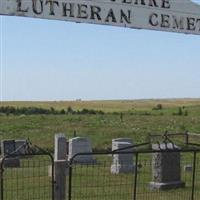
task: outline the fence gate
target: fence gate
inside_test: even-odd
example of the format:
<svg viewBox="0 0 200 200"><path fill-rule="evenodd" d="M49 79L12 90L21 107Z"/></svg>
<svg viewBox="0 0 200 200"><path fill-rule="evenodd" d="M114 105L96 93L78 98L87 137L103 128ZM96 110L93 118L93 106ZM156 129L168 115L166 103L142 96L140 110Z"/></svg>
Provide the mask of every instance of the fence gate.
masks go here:
<svg viewBox="0 0 200 200"><path fill-rule="evenodd" d="M54 200L54 184L53 180L54 180L53 172L54 168L53 157L48 153L38 147L22 146L20 152L19 149L11 154L4 157L1 162L1 200Z"/></svg>
<svg viewBox="0 0 200 200"><path fill-rule="evenodd" d="M182 151L178 152L174 151L159 152L153 153L138 153L138 166L136 182L137 183L135 193L135 200L199 200L200 198L199 187L200 189L200 165L196 163L198 162L197 158L198 152L191 150L189 151ZM155 162L155 156L157 160L157 158L160 156L161 159L166 159L163 166L161 167L162 164ZM163 179L167 181L160 187L159 179ZM181 155L180 156L180 160L176 160L177 156ZM167 162L172 158L173 162ZM170 184L170 179L173 180ZM163 158L161 155L164 154ZM158 182L155 183L156 179Z"/></svg>
<svg viewBox="0 0 200 200"><path fill-rule="evenodd" d="M156 144L160 148L156 150L148 146L148 148L137 148L138 145L132 146L132 151L126 149L120 149L114 152L83 153L76 154L70 161L68 191L68 200L200 200L200 148L189 144L183 148L177 148L177 146L169 142L167 143ZM126 166L128 162L122 163L115 163L116 159L126 160L128 157L131 166ZM89 162L79 162L79 160L84 160L84 158L92 160ZM122 158L124 154L126 158ZM126 168L126 172L122 170Z"/></svg>
<svg viewBox="0 0 200 200"><path fill-rule="evenodd" d="M196 165L195 180L194 195L194 199L196 200L200 199L200 152L197 152L196 159Z"/></svg>

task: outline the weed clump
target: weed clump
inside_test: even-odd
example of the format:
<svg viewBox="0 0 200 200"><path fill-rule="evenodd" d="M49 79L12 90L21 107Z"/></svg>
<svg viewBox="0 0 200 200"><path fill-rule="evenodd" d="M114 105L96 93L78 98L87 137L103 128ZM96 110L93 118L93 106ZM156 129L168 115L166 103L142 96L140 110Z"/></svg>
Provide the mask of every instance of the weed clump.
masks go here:
<svg viewBox="0 0 200 200"><path fill-rule="evenodd" d="M162 110L163 108L162 104L157 104L156 106L151 109L153 110Z"/></svg>

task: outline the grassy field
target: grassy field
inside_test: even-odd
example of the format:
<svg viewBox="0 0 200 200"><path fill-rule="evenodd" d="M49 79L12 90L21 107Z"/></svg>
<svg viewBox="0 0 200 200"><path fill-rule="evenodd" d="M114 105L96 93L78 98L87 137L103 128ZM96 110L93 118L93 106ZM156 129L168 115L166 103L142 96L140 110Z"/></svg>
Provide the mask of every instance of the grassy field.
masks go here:
<svg viewBox="0 0 200 200"><path fill-rule="evenodd" d="M162 133L166 131L173 132L184 132L187 130L194 133L200 133L200 99L175 99L173 100L151 100L123 101L88 101L60 102L2 102L1 106L53 108L57 110L66 109L71 106L73 110L80 110L84 108L104 111L104 114L59 114L55 115L51 114L43 115L39 114L31 115L26 115L0 114L0 140L5 139L11 139L28 138L35 144L41 147L49 149L53 151L54 133L64 133L69 138L73 137L75 130L77 136L85 136L91 139L93 148L97 150L111 148L111 139L119 137L131 137L137 144L147 140L148 134ZM120 200L131 199L133 195L134 181L134 175L130 174L114 175L110 173L112 158L107 156L104 158L97 158L98 164L94 166L73 165L72 194L72 200L103 200ZM41 160L34 159L22 160L20 168L6 169L4 172L5 199L9 200L14 199L42 199L49 200L51 197L51 179L48 175L48 165L51 164L49 160L45 161L42 156ZM144 200L150 199L161 200L186 200L190 199L192 174L189 172L184 172L182 167L186 164L192 164L192 155L182 156L181 170L182 168L182 179L186 184L185 189L172 190L163 192L159 191L151 191L149 188L149 183L152 179L151 174L151 156L147 157L140 157L139 162L142 167L139 172L138 177L137 200ZM197 166L197 171L195 191L196 200L199 200L200 182L200 155L198 154ZM156 109L159 103L162 105L162 109ZM198 138L193 141L200 143Z"/></svg>
<svg viewBox="0 0 200 200"><path fill-rule="evenodd" d="M84 108L88 109L101 110L107 112L120 112L138 110L150 110L155 106L158 104L162 104L164 108L175 108L184 106L188 107L195 106L200 106L200 99L164 99L156 100L150 99L148 100L110 100L88 101L83 101L79 100L75 101L49 101L43 102L37 101L31 102L33 101L19 101L11 102L13 101L5 102L1 102L1 106L7 106L24 107L28 107L33 106L45 108L50 108L52 107L59 110L61 109L65 109L70 106L75 110L79 110Z"/></svg>
<svg viewBox="0 0 200 200"><path fill-rule="evenodd" d="M64 133L68 138L73 137L75 130L78 137L79 136L85 136L90 138L94 149L103 149L111 147L111 139L119 137L132 137L136 143L145 141L149 133L163 133L164 131L181 132L188 130L192 132L200 133L200 99L179 99L177 100L153 100L119 101L94 101L54 102L2 102L0 106L14 106L19 107L28 106L32 106L48 108L53 107L56 109L66 109L69 105L75 110L86 108L89 109L101 110L105 112L104 116L99 114L95 115L89 114L80 115L76 114L54 115L10 115L0 114L0 140L6 139L29 138L33 143L45 148L53 149L54 133ZM162 110L153 110L158 104L162 104ZM183 113L182 115L178 115L179 109L180 107ZM123 119L120 118L120 113L123 112Z"/></svg>

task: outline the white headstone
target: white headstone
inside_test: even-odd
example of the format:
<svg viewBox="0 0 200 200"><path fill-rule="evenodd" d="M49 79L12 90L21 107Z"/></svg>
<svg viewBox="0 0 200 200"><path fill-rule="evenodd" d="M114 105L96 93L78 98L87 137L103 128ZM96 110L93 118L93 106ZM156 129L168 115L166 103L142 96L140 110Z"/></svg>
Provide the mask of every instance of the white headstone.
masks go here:
<svg viewBox="0 0 200 200"><path fill-rule="evenodd" d="M90 140L86 138L80 137L76 137L69 140L69 155L68 159L70 159L74 156L79 153L92 153L92 148ZM80 163L94 163L95 161L92 155L79 155L74 158L74 161Z"/></svg>
<svg viewBox="0 0 200 200"><path fill-rule="evenodd" d="M127 142L132 144L133 146L133 140L130 138L114 138L116 139L112 139L112 143L115 142Z"/></svg>
<svg viewBox="0 0 200 200"><path fill-rule="evenodd" d="M187 164L189 165L184 165L184 172L192 172L193 171L193 167L192 164Z"/></svg>
<svg viewBox="0 0 200 200"><path fill-rule="evenodd" d="M121 153L119 152L131 152L132 150L132 148L128 149L126 149L117 151L118 153L113 155L113 162L111 166L111 173L115 174L124 173L130 173L134 172L135 167L134 164L133 157L133 153L126 153L128 154ZM112 151L119 150L117 149L122 149L124 148L133 146L132 140L125 137L123 142L123 138L119 138L117 139L113 139L112 142Z"/></svg>

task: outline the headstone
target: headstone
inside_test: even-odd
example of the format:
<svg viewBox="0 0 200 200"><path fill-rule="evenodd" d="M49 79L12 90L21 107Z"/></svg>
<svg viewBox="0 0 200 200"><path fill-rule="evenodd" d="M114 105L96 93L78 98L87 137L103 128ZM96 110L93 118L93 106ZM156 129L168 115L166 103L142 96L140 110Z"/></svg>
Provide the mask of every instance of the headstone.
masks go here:
<svg viewBox="0 0 200 200"><path fill-rule="evenodd" d="M15 140L2 140L1 143L1 151L2 157L8 156L13 153L15 152L16 148L15 144ZM4 167L10 167L15 168L20 167L20 161L18 157L10 157L9 159L9 157L5 159L3 165L4 163Z"/></svg>
<svg viewBox="0 0 200 200"><path fill-rule="evenodd" d="M112 139L112 145L113 143L114 142L116 141L121 142L131 142L129 143L133 144L133 140L130 138L114 138L116 139ZM112 154L108 154L109 157L113 157L113 155Z"/></svg>
<svg viewBox="0 0 200 200"><path fill-rule="evenodd" d="M16 148L15 144L15 140L2 140L1 143L1 152L2 156L5 156L10 154L14 152Z"/></svg>
<svg viewBox="0 0 200 200"><path fill-rule="evenodd" d="M112 143L115 142L126 142L131 143L132 146L133 144L133 140L130 138L114 138L116 139L112 139Z"/></svg>
<svg viewBox="0 0 200 200"><path fill-rule="evenodd" d="M112 174L129 173L133 173L135 168L133 158L133 153L126 153L128 154L121 153L123 154L118 153L113 155L113 161L111 167L111 172ZM112 142L112 151L119 149L123 149L124 148L133 146L133 143L131 139L127 138L119 138L117 139L113 139ZM132 148L128 149L122 150L120 151L116 151L119 152L131 152L132 150Z"/></svg>
<svg viewBox="0 0 200 200"><path fill-rule="evenodd" d="M55 151L54 160L65 160L67 155L67 143L66 138L64 134L56 134L55 137Z"/></svg>
<svg viewBox="0 0 200 200"><path fill-rule="evenodd" d="M3 162L3 166L6 168L19 168L20 166L20 159L16 157L12 157L14 158L6 158Z"/></svg>
<svg viewBox="0 0 200 200"><path fill-rule="evenodd" d="M153 190L158 189L162 190L169 189L174 189L182 187L186 186L185 185L185 183L181 181L181 171L180 156L180 152L174 152L174 150L178 150L180 148L179 147L171 143L166 143L168 144L153 144L152 147L153 150L159 151L161 150L166 152L163 152L153 153L152 160L152 182L150 182L150 188Z"/></svg>
<svg viewBox="0 0 200 200"><path fill-rule="evenodd" d="M15 140L15 147L17 151L17 154L24 155L29 152L25 152L27 151L26 148L27 140L23 139L24 140Z"/></svg>
<svg viewBox="0 0 200 200"><path fill-rule="evenodd" d="M184 172L192 172L193 170L193 166L190 164L186 165L184 165Z"/></svg>
<svg viewBox="0 0 200 200"><path fill-rule="evenodd" d="M70 160L73 156L79 153L92 153L92 148L90 140L86 138L82 137L76 137L69 140L69 155L68 159ZM74 158L73 161L77 163L90 164L95 163L95 160L92 155L79 155Z"/></svg>

